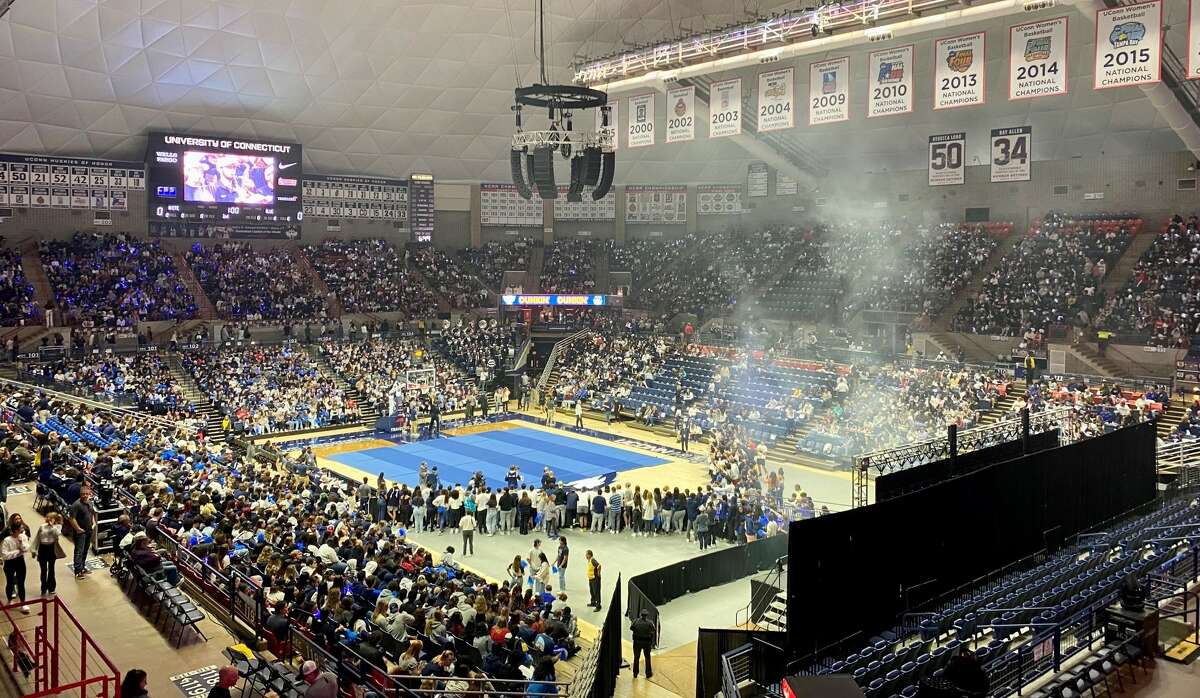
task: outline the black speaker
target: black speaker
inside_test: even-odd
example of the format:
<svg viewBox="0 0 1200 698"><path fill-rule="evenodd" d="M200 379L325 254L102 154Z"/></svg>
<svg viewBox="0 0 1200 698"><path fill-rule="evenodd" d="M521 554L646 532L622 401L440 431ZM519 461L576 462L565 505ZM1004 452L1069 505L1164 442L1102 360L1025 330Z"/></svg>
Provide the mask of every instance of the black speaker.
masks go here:
<svg viewBox="0 0 1200 698"><path fill-rule="evenodd" d="M583 157L574 157L570 159L571 167L571 178L567 196L568 202L582 202L583 178L585 164Z"/></svg>
<svg viewBox="0 0 1200 698"><path fill-rule="evenodd" d="M600 177L602 166L602 155L599 148L591 147L585 149L584 156L584 169L583 184L587 186L596 186Z"/></svg>
<svg viewBox="0 0 1200 698"><path fill-rule="evenodd" d="M593 200L599 200L606 196L610 190L613 182L615 171L615 152L607 152L602 154L603 170L599 182L592 192L592 196Z"/></svg>
<svg viewBox="0 0 1200 698"><path fill-rule="evenodd" d="M532 153L526 152L525 162L526 160L526 181L528 186L532 189L535 185L535 167L534 156Z"/></svg>
<svg viewBox="0 0 1200 698"><path fill-rule="evenodd" d="M510 153L510 165L512 182L521 197L527 200L532 198L532 192L524 177L522 170L522 151L513 149Z"/></svg>
<svg viewBox="0 0 1200 698"><path fill-rule="evenodd" d="M557 189L554 176L554 151L548 146L534 148L533 162L534 167L532 184L538 189L540 197L544 200L557 198Z"/></svg>

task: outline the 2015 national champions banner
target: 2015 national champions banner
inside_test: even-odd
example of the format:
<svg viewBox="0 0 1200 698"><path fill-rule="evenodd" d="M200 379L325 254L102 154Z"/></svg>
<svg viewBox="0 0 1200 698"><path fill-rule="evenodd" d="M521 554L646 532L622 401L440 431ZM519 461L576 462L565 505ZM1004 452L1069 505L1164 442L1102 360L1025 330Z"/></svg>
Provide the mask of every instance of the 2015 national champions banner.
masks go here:
<svg viewBox="0 0 1200 698"><path fill-rule="evenodd" d="M145 171L142 163L88 158L76 158L0 153L0 206L43 208L112 210L127 211L130 192L145 192Z"/></svg>

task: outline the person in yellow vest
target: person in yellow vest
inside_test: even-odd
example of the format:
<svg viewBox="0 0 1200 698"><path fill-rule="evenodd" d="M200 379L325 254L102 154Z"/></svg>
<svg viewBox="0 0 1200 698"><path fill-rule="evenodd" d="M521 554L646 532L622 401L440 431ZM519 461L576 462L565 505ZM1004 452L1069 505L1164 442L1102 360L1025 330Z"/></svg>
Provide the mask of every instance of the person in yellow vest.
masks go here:
<svg viewBox="0 0 1200 698"><path fill-rule="evenodd" d="M1100 357L1104 357L1109 343L1112 337L1112 333L1106 329L1101 329L1097 331L1098 353Z"/></svg>
<svg viewBox="0 0 1200 698"><path fill-rule="evenodd" d="M1026 384L1031 386L1037 381L1037 360L1032 350L1029 350L1024 360L1024 364Z"/></svg>
<svg viewBox="0 0 1200 698"><path fill-rule="evenodd" d="M595 557L590 549L585 552L585 569L589 588L590 596L589 606L599 611L602 606L600 598L601 590L601 565Z"/></svg>

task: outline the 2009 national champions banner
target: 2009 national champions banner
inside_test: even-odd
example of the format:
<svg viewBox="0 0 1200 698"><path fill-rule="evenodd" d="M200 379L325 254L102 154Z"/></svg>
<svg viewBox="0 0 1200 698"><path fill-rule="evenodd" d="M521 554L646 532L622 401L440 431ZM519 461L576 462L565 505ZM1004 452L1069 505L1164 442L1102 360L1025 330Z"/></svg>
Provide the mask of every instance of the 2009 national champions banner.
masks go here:
<svg viewBox="0 0 1200 698"><path fill-rule="evenodd" d="M810 67L809 80L809 125L816 125L849 120L849 56L812 63Z"/></svg>

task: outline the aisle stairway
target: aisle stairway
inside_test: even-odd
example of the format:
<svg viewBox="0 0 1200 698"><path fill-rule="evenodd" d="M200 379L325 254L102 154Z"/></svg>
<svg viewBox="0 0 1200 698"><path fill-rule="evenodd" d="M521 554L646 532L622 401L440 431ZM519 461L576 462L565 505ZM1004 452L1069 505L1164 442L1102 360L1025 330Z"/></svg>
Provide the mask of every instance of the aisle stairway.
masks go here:
<svg viewBox="0 0 1200 698"><path fill-rule="evenodd" d="M529 265L525 275L525 281L523 287L526 293L534 292L535 293L541 291L541 277L544 269L545 257L545 247L541 245L536 245L530 248L530 254Z"/></svg>
<svg viewBox="0 0 1200 698"><path fill-rule="evenodd" d="M969 284L956 294L954 298L934 320L937 328L946 329L950 327L953 319L960 309L971 299L977 296L982 287L985 278L1001 265L1008 254L1024 236L1015 230L1002 239L983 266L975 273Z"/></svg>
<svg viewBox="0 0 1200 698"><path fill-rule="evenodd" d="M1156 425L1156 432L1158 437L1165 438L1175 431L1178 426L1184 421L1187 416L1187 403L1186 399L1179 397L1172 397L1163 414L1159 419Z"/></svg>
<svg viewBox="0 0 1200 698"><path fill-rule="evenodd" d="M314 288L320 295L326 299L326 311L330 317L336 318L341 317L343 310L339 300L312 265L310 261L298 243L290 241L284 246L294 263L312 282Z"/></svg>
<svg viewBox="0 0 1200 698"><path fill-rule="evenodd" d="M197 278L184 253L176 249L166 247L167 251L171 254L175 266L181 280L196 302L198 319L205 320L213 320L217 318L215 309Z"/></svg>
<svg viewBox="0 0 1200 698"><path fill-rule="evenodd" d="M320 369L332 377L342 389L346 395L353 399L359 408L360 414L359 424L369 428L373 428L381 415L376 405L370 403L360 391L344 376L333 368L325 359L316 345L310 345L305 348L308 353L318 365Z"/></svg>
<svg viewBox="0 0 1200 698"><path fill-rule="evenodd" d="M601 244L597 246L593 253L594 259L593 263L595 284L594 289L595 293L606 294L611 293L611 284L609 260L608 253L606 245Z"/></svg>
<svg viewBox="0 0 1200 698"><path fill-rule="evenodd" d="M33 288L35 304L38 309L38 318L42 317L42 313L47 304L54 300L54 295L39 254L39 247L36 239L30 238L21 242L19 246L22 270L27 281Z"/></svg>
<svg viewBox="0 0 1200 698"><path fill-rule="evenodd" d="M223 416L207 395L199 387L191 375L183 366L180 360L180 355L175 353L167 353L163 355L172 376L173 381L183 390L185 396L195 407L198 414L204 418L206 423L205 432L207 439L210 443L221 443L225 441L228 435L222 427Z"/></svg>
<svg viewBox="0 0 1200 698"><path fill-rule="evenodd" d="M1118 260L1108 271L1101 288L1106 297L1110 297L1126 285L1131 280L1133 268L1141 257L1153 244L1158 234L1147 228L1140 233L1134 236L1130 245Z"/></svg>

